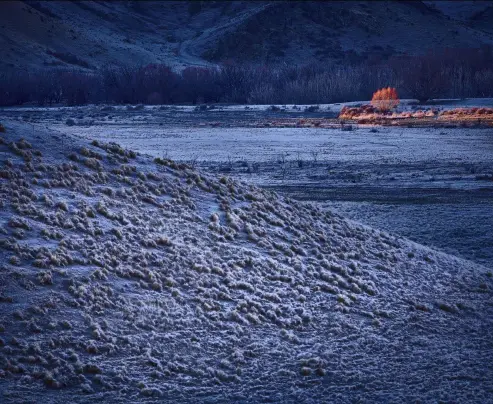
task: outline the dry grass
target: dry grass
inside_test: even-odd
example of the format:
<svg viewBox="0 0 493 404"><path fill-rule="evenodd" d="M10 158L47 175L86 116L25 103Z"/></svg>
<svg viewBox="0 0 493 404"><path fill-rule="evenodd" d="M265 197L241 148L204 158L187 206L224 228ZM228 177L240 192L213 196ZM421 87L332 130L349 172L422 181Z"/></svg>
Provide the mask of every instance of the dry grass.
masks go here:
<svg viewBox="0 0 493 404"><path fill-rule="evenodd" d="M412 125L440 126L452 124L468 126L472 125L493 126L493 108L458 108L439 112L434 109L398 112L381 112L371 105L364 105L360 107L343 107L339 115L339 119L353 121L360 124L397 125L401 126Z"/></svg>
<svg viewBox="0 0 493 404"><path fill-rule="evenodd" d="M457 108L449 110L443 111L440 114L440 118L447 119L486 119L493 120L493 108L489 107L483 107L479 108L475 107L473 108Z"/></svg>

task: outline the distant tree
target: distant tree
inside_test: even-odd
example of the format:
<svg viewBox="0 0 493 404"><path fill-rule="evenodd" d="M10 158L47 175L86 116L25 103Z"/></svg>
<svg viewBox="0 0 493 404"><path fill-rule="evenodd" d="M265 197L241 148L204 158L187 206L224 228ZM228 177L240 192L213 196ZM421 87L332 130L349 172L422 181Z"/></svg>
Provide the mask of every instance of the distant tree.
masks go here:
<svg viewBox="0 0 493 404"><path fill-rule="evenodd" d="M196 67L187 67L181 72L182 82L182 92L185 99L194 104L202 102L218 102L221 94L218 71L212 68Z"/></svg>
<svg viewBox="0 0 493 404"><path fill-rule="evenodd" d="M313 104L352 101L373 98L372 107L374 111L389 111L400 102L395 89L399 88L399 95L424 102L431 98L470 97L493 97L493 50L487 46L480 49L452 49L430 52L425 55L400 55L372 65L342 65L315 63L299 66L288 64L250 64L225 61L218 67L189 67L177 72L167 65L155 64L144 66L106 66L92 72L75 65L72 69L59 67L24 70L9 69L0 72L0 106L19 105L26 103L80 105L89 103L146 104L206 103L219 102L276 104Z"/></svg>
<svg viewBox="0 0 493 404"><path fill-rule="evenodd" d="M445 95L448 85L442 58L436 54L429 53L429 54L412 58L411 60L404 60L404 64L401 68L403 81L403 85L412 97L423 103L434 98Z"/></svg>
<svg viewBox="0 0 493 404"><path fill-rule="evenodd" d="M388 112L398 106L400 102L397 92L395 88L388 87L380 89L374 93L372 98L371 103L378 111L383 112Z"/></svg>

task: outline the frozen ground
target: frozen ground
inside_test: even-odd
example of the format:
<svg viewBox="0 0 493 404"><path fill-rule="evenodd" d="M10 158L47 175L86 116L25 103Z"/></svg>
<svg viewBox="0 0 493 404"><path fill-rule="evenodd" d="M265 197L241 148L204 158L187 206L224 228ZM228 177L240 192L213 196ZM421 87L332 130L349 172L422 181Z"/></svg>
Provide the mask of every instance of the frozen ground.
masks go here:
<svg viewBox="0 0 493 404"><path fill-rule="evenodd" d="M156 161L113 145L94 143L36 125L4 119L7 132L0 135L0 388L2 402L191 402L493 402L493 276L491 269L420 245L403 238L344 219L315 203L295 201L226 176L206 174L168 160Z"/></svg>
<svg viewBox="0 0 493 404"><path fill-rule="evenodd" d="M352 218L382 229L400 234L419 242L493 267L493 134L493 129L447 128L354 128L353 132L339 129L246 127L253 124L284 117L335 117L342 106L362 103L322 105L313 112L306 111L308 106L279 106L281 111L269 111L267 106L219 106L204 111L197 107L124 107L91 106L80 108L11 108L0 110L0 117L28 122L34 129L47 127L63 136L68 133L82 138L117 142L129 148L148 154L187 162L202 169L230 175L301 199L319 201ZM436 100L433 108L447 109L456 107L493 105L492 99ZM411 100L405 100L399 108L403 110L412 108ZM66 119L74 119L75 126L67 126Z"/></svg>

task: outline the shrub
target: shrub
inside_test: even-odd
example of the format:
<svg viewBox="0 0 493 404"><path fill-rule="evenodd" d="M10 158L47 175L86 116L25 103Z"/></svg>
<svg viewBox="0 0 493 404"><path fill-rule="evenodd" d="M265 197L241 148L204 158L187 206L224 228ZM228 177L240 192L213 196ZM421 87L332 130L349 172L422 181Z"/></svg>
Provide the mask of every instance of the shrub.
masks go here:
<svg viewBox="0 0 493 404"><path fill-rule="evenodd" d="M339 119L355 119L363 117L366 118L374 118L377 110L374 106L370 105L364 105L360 107L350 107L344 106L341 110L339 115Z"/></svg>
<svg viewBox="0 0 493 404"><path fill-rule="evenodd" d="M381 112L388 112L396 107L400 103L397 92L395 88L387 87L388 88L383 88L379 90L374 93L372 98L371 103L375 108Z"/></svg>
<svg viewBox="0 0 493 404"><path fill-rule="evenodd" d="M305 112L315 112L319 110L319 106L317 105L313 105L305 108Z"/></svg>
<svg viewBox="0 0 493 404"><path fill-rule="evenodd" d="M96 159L94 158L87 158L84 160L84 164L88 167L95 170L100 170L102 167L101 163Z"/></svg>

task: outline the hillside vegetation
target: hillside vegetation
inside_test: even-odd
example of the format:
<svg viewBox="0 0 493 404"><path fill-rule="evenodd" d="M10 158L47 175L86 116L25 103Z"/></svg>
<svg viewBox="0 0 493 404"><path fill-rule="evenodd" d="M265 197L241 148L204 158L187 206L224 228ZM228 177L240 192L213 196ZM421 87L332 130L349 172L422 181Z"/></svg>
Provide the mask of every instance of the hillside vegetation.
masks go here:
<svg viewBox="0 0 493 404"><path fill-rule="evenodd" d="M172 402L205 399L217 402L307 399L315 401L330 397L339 402L353 401L362 396L372 401L450 400L487 402L491 400L492 363L492 274L486 268L429 249L395 236L347 220L313 204L297 202L228 178L207 175L167 159L153 160L112 143L82 142L8 121L0 139L0 232L0 387L3 403L31 400L85 402L99 399L134 402L140 397Z"/></svg>

